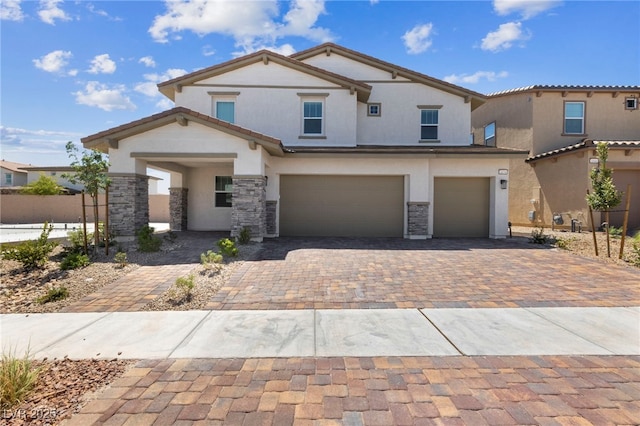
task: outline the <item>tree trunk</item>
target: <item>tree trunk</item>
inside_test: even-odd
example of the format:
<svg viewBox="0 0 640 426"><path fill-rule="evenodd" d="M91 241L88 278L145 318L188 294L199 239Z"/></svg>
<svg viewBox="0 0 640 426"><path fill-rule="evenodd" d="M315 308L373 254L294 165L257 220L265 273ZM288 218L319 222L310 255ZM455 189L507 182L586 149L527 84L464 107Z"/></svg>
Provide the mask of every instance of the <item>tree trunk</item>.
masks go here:
<svg viewBox="0 0 640 426"><path fill-rule="evenodd" d="M606 228L607 246L607 256L610 257L611 257L610 248L610 236L609 229L610 225L609 220L609 210L606 210L605 213Z"/></svg>

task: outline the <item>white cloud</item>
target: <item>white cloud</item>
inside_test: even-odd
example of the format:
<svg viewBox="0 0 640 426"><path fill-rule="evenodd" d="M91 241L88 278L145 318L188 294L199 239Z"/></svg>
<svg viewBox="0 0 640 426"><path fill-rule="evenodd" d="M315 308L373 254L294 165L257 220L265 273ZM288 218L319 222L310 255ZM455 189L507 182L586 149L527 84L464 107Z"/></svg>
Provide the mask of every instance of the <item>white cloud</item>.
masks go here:
<svg viewBox="0 0 640 426"><path fill-rule="evenodd" d="M529 19L545 11L560 5L563 2L559 0L494 0L494 9L498 15L504 16L513 13L519 13L522 17L522 19Z"/></svg>
<svg viewBox="0 0 640 426"><path fill-rule="evenodd" d="M152 56L147 56L140 58L141 59L137 62L144 64L147 67L153 68L156 67L156 64Z"/></svg>
<svg viewBox="0 0 640 426"><path fill-rule="evenodd" d="M478 71L475 73L470 75L466 74L458 74L460 75L452 74L444 77L443 80L454 84L458 84L462 83L467 84L476 84L482 79L493 82L500 78L504 78L508 77L508 72L504 71L499 72L489 71Z"/></svg>
<svg viewBox="0 0 640 426"><path fill-rule="evenodd" d="M58 154L64 150L64 145L71 139L81 138L82 134L74 132L62 131L40 130L34 130L1 126L0 124L0 142L3 147L3 152L18 153L51 153Z"/></svg>
<svg viewBox="0 0 640 426"><path fill-rule="evenodd" d="M117 17L113 17L106 12L106 11L101 9L97 9L93 3L88 3L87 2L86 7L90 12L95 14L106 18L111 21L122 21L122 18Z"/></svg>
<svg viewBox="0 0 640 426"><path fill-rule="evenodd" d="M160 100L154 105L159 109L162 110L167 110L172 108L176 105L171 100L167 98L164 98Z"/></svg>
<svg viewBox="0 0 640 426"><path fill-rule="evenodd" d="M111 74L115 72L116 68L116 63L110 59L109 54L96 55L91 62L91 66L88 72L92 74Z"/></svg>
<svg viewBox="0 0 640 426"><path fill-rule="evenodd" d="M162 95L157 88L157 84L187 74L187 71L183 69L169 69L162 74L154 73L142 75L146 81L136 84L134 90L148 97L158 97Z"/></svg>
<svg viewBox="0 0 640 426"><path fill-rule="evenodd" d="M315 25L320 15L325 13L324 0L293 0L281 22L277 21L280 14L278 1L274 0L253 1L195 0L186 0L172 1L166 0L165 5L167 10L164 14L156 16L152 25L148 31L155 41L165 43L171 39L179 39L181 31L191 31L201 36L212 33L216 33L233 37L236 45L246 53L257 50L259 46L274 46L279 38L287 36L298 36L321 42L332 40L330 31Z"/></svg>
<svg viewBox="0 0 640 426"><path fill-rule="evenodd" d="M70 51L56 50L45 55L38 59L34 59L33 62L36 67L50 73L65 74L72 76L77 75L77 70L66 71L65 68L68 64L69 59L73 56Z"/></svg>
<svg viewBox="0 0 640 426"><path fill-rule="evenodd" d="M415 54L423 53L431 47L432 43L431 37L433 33L433 24L429 22L428 24L418 25L405 33L402 37L403 40L408 53Z"/></svg>
<svg viewBox="0 0 640 426"><path fill-rule="evenodd" d="M131 101L125 94L126 88L122 85L114 85L110 87L108 85L100 83L96 81L91 81L86 84L84 90L73 93L78 104L97 107L106 111L121 110L135 110L136 106Z"/></svg>
<svg viewBox="0 0 640 426"><path fill-rule="evenodd" d="M206 45L202 47L202 55L206 57L215 55L216 51L213 49L211 45Z"/></svg>
<svg viewBox="0 0 640 426"><path fill-rule="evenodd" d="M529 40L531 34L523 32L521 22L509 22L504 24L501 24L497 30L493 32L489 32L486 37L482 39L481 48L483 50L488 50L494 52L508 49L512 47L514 42Z"/></svg>
<svg viewBox="0 0 640 426"><path fill-rule="evenodd" d="M38 11L38 15L43 22L53 25L55 25L55 20L68 21L72 19L62 10L58 6L58 4L62 3L62 0L40 0L40 10Z"/></svg>
<svg viewBox="0 0 640 426"><path fill-rule="evenodd" d="M17 21L23 21L24 17L20 4L22 2L19 0L3 0L0 4L0 20Z"/></svg>
<svg viewBox="0 0 640 426"><path fill-rule="evenodd" d="M286 56L291 55L296 52L295 48L289 43L278 46L256 45L250 48L246 48L245 50L233 52L233 56L237 57L241 56L261 50L266 50Z"/></svg>

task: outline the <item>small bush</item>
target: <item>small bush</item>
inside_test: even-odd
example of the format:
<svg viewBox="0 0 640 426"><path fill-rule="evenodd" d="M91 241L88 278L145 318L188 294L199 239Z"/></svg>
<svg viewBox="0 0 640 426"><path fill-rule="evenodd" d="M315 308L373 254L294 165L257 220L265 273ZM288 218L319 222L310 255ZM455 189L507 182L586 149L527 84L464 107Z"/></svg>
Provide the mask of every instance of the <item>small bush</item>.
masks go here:
<svg viewBox="0 0 640 426"><path fill-rule="evenodd" d="M609 235L614 238L618 238L622 236L622 231L623 231L622 227L609 226Z"/></svg>
<svg viewBox="0 0 640 426"><path fill-rule="evenodd" d="M544 234L544 228L540 227L535 227L531 232L530 242L536 244L545 244L549 241L549 237L548 236Z"/></svg>
<svg viewBox="0 0 640 426"><path fill-rule="evenodd" d="M84 251L84 232L81 228L77 230L69 231L67 234L67 238L71 246L68 250L75 252L80 252ZM87 233L87 244L91 245L93 238L93 233Z"/></svg>
<svg viewBox="0 0 640 426"><path fill-rule="evenodd" d="M154 235L154 228L146 225L136 233L137 237L138 250L142 252L154 252L159 251L162 244L162 239Z"/></svg>
<svg viewBox="0 0 640 426"><path fill-rule="evenodd" d="M238 237L238 242L241 244L248 244L251 240L251 230L250 228L246 226L242 228Z"/></svg>
<svg viewBox="0 0 640 426"><path fill-rule="evenodd" d="M57 245L57 243L48 241L49 234L54 227L45 222L42 233L37 240L26 241L14 247L5 250L2 254L2 258L9 260L15 260L21 263L25 269L42 268L46 263L52 251Z"/></svg>
<svg viewBox="0 0 640 426"><path fill-rule="evenodd" d="M561 249L568 250L571 242L573 240L569 239L563 238L558 238L555 243L557 247Z"/></svg>
<svg viewBox="0 0 640 426"><path fill-rule="evenodd" d="M195 279L192 274L187 277L181 277L177 278L175 284L176 288L182 292L183 296L187 301L191 300L192 296L192 292L195 286Z"/></svg>
<svg viewBox="0 0 640 426"><path fill-rule="evenodd" d="M114 257L114 261L122 268L126 266L128 262L127 255L126 253L122 251L118 251Z"/></svg>
<svg viewBox="0 0 640 426"><path fill-rule="evenodd" d="M223 263L223 256L215 251L209 250L207 252L200 255L200 259L201 263L205 268L205 269L210 270L214 269L219 270Z"/></svg>
<svg viewBox="0 0 640 426"><path fill-rule="evenodd" d="M22 358L15 357L15 352L7 354L2 354L0 366L0 409L6 410L24 401L30 392L34 389L39 375L42 369L34 366L28 350Z"/></svg>
<svg viewBox="0 0 640 426"><path fill-rule="evenodd" d="M90 264L90 260L88 256L84 254L77 252L71 252L61 261L60 268L63 270L69 270L81 268L86 266Z"/></svg>
<svg viewBox="0 0 640 426"><path fill-rule="evenodd" d="M66 287L62 286L60 287L55 287L50 289L47 294L37 299L38 304L42 304L63 300L68 297L68 291Z"/></svg>
<svg viewBox="0 0 640 426"><path fill-rule="evenodd" d="M228 257L237 257L239 249L235 246L235 242L227 238L225 238L218 241L217 245L220 249L222 255Z"/></svg>

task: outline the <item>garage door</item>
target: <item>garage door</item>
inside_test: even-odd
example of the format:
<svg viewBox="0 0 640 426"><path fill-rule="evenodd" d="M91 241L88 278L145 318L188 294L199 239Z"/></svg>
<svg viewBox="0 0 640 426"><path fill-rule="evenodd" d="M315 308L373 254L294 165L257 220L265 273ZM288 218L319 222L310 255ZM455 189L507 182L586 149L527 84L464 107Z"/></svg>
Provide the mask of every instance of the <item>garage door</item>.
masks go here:
<svg viewBox="0 0 640 426"><path fill-rule="evenodd" d="M489 237L489 178L434 178L434 222L433 233L434 237Z"/></svg>
<svg viewBox="0 0 640 426"><path fill-rule="evenodd" d="M402 237L403 233L404 178L400 176L325 176L288 175L280 177L280 236L358 236L381 237Z"/></svg>
<svg viewBox="0 0 640 426"><path fill-rule="evenodd" d="M621 204L614 209L617 210L624 210L626 203L626 197L627 185L631 184L631 190L630 209L628 219L628 229L633 230L640 229L640 170L619 170L615 169L613 173L614 184L619 191L625 192ZM612 226L621 227L624 221L624 212L610 213L610 219Z"/></svg>

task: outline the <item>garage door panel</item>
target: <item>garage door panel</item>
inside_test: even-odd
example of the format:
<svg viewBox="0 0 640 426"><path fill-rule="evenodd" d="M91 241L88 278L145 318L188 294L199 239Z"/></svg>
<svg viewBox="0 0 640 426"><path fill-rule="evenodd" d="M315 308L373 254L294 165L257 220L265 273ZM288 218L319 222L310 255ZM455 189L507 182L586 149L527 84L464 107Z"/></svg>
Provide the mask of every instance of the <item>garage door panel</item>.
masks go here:
<svg viewBox="0 0 640 426"><path fill-rule="evenodd" d="M434 228L433 233L434 237L489 237L489 178L434 178Z"/></svg>
<svg viewBox="0 0 640 426"><path fill-rule="evenodd" d="M401 237L403 233L404 178L400 176L324 176L288 175L280 177L280 235L287 236L354 236Z"/></svg>

